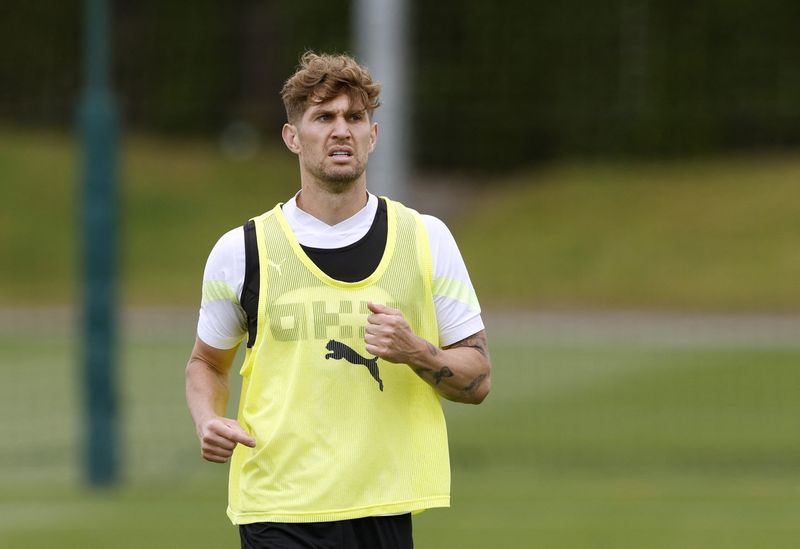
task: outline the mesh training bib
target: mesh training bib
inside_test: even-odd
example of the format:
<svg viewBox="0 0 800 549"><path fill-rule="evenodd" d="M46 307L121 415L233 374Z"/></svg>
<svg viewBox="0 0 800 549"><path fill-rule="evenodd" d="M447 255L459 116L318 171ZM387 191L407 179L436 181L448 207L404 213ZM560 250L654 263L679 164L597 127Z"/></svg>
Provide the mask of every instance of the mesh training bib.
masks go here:
<svg viewBox="0 0 800 549"><path fill-rule="evenodd" d="M400 309L415 333L438 346L438 332L431 288L431 259L426 231L418 213L387 199L388 233L384 254L376 270L365 280L349 284L329 278L305 255L289 227L280 206L254 219L260 262L260 282L257 335L242 368L243 383L237 420L257 441L256 449L238 445L231 460L228 515L235 524L258 522L310 522L340 520L376 515L411 512L449 505L450 472L445 422L438 394L405 364L391 364L365 352L364 335L369 301Z"/></svg>

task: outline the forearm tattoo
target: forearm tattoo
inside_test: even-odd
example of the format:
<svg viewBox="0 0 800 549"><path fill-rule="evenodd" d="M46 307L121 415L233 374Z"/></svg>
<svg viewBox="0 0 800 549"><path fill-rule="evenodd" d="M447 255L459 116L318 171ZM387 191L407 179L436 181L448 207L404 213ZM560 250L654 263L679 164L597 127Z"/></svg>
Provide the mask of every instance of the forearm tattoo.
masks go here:
<svg viewBox="0 0 800 549"><path fill-rule="evenodd" d="M481 374L474 379L468 386L464 388L464 392L468 394L473 394L481 384L487 377L487 374Z"/></svg>
<svg viewBox="0 0 800 549"><path fill-rule="evenodd" d="M484 358L488 358L488 346L486 337L484 333L480 332L444 348L449 349L460 347L468 347L476 349Z"/></svg>
<svg viewBox="0 0 800 549"><path fill-rule="evenodd" d="M433 373L433 377L436 385L439 385L443 378L452 377L455 375L449 368L445 366L437 372Z"/></svg>
<svg viewBox="0 0 800 549"><path fill-rule="evenodd" d="M443 348L450 349L461 347L473 348L488 360L488 348L486 335L482 332ZM437 371L426 367L415 368L415 372L424 379L427 379L436 386L440 385L443 379L454 377L455 373L447 366L444 366ZM465 387L461 391L465 394L472 395L481 385L487 378L488 375L484 373L477 376ZM433 356L439 355L440 349L426 341L429 354Z"/></svg>
<svg viewBox="0 0 800 549"><path fill-rule="evenodd" d="M420 377L425 378L426 376L431 378L435 385L439 385L443 378L453 377L454 373L448 367L444 366L439 371L434 371L429 368L416 368L415 371Z"/></svg>

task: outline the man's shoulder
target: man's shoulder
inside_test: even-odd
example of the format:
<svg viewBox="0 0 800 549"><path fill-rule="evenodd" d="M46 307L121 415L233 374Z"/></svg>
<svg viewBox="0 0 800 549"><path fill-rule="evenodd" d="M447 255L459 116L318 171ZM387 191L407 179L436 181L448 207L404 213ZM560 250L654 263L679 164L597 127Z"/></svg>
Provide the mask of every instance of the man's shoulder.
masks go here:
<svg viewBox="0 0 800 549"><path fill-rule="evenodd" d="M420 217L428 230L443 231L450 232L445 222L440 219L432 214L420 213Z"/></svg>
<svg viewBox="0 0 800 549"><path fill-rule="evenodd" d="M242 237L244 229L244 225L240 225L232 228L220 236L215 246L218 247L228 248L232 246L238 246L242 241Z"/></svg>
<svg viewBox="0 0 800 549"><path fill-rule="evenodd" d="M428 237L431 242L444 243L446 244L454 241L454 237L444 221L433 215L429 214L419 214L428 234Z"/></svg>
<svg viewBox="0 0 800 549"><path fill-rule="evenodd" d="M223 269L233 261L237 261L244 252L244 230L243 226L233 228L226 232L216 241L208 256L207 267L213 267L214 271Z"/></svg>
<svg viewBox="0 0 800 549"><path fill-rule="evenodd" d="M427 231L430 232L451 234L445 223L437 217L431 214L421 212L415 208L401 202L389 199L388 201L385 197L380 197L381 201L386 201L400 207L414 215L419 216L424 224Z"/></svg>

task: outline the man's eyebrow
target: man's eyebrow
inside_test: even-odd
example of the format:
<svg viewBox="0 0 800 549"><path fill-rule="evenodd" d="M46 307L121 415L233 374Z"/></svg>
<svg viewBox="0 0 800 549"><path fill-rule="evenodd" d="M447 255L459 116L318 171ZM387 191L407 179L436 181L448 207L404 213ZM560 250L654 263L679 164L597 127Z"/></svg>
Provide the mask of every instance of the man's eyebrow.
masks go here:
<svg viewBox="0 0 800 549"><path fill-rule="evenodd" d="M333 109L325 107L311 107L309 110L313 116L326 115L335 115L342 111L344 115L362 114L367 112L366 108L347 109L343 111L337 109Z"/></svg>
<svg viewBox="0 0 800 549"><path fill-rule="evenodd" d="M328 115L333 114L337 112L332 109L324 107L312 107L310 110L313 115L328 114Z"/></svg>

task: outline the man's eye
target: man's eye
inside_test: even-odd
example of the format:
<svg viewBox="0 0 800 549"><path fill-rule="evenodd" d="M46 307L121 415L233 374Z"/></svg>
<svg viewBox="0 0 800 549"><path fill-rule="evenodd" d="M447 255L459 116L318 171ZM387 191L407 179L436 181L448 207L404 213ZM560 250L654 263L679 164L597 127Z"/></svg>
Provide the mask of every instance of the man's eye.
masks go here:
<svg viewBox="0 0 800 549"><path fill-rule="evenodd" d="M363 114L359 113L355 114L352 114L351 116L351 120L357 121L361 121L363 118Z"/></svg>

